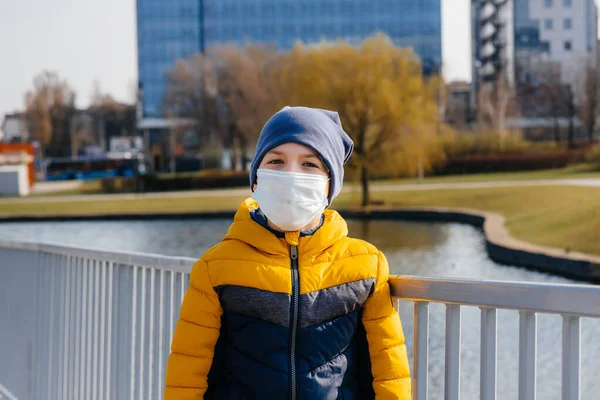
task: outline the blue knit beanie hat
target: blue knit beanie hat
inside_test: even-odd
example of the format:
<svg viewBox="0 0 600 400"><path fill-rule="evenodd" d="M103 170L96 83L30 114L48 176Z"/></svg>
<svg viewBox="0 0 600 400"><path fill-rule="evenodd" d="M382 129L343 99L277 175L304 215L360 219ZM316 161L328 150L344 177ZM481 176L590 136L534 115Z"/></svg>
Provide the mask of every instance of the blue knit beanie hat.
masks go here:
<svg viewBox="0 0 600 400"><path fill-rule="evenodd" d="M301 144L314 150L320 155L330 174L330 189L328 197L329 205L340 192L343 184L344 170L343 166L348 160L352 153L354 145L352 140L343 129L337 112L307 107L292 107L286 106L270 118L262 129L257 144L255 153L250 170L250 184L252 188L257 178L257 170L265 154L279 145L290 142Z"/></svg>

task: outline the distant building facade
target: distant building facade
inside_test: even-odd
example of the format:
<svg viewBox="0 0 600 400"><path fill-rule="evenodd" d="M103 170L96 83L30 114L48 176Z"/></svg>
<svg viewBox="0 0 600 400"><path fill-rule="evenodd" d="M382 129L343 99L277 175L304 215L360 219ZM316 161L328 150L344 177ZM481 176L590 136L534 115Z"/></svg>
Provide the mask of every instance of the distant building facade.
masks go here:
<svg viewBox="0 0 600 400"><path fill-rule="evenodd" d="M597 9L593 0L514 0L515 40L515 77L517 85L540 83L543 78L544 71L539 68L546 62L554 63L560 70L561 81L566 84L577 85L581 77L582 69L585 65L596 62L597 48Z"/></svg>
<svg viewBox="0 0 600 400"><path fill-rule="evenodd" d="M195 52L202 52L210 46L231 42L242 45L246 42L272 43L282 50L290 49L298 40L308 43L317 42L324 38L329 40L342 39L355 43L376 32L384 32L397 45L412 48L421 59L425 74L437 71L442 63L441 32L441 13L440 0L252 0L204 0L200 1L178 0L137 0L138 61L139 81L141 92L141 117L147 119L163 117L162 104L166 87L165 72L171 69L177 59L186 58Z"/></svg>
<svg viewBox="0 0 600 400"><path fill-rule="evenodd" d="M16 143L27 142L29 139L29 133L27 127L26 119L24 117L23 113L13 113L11 114L6 114L3 119L0 127L2 132L0 140L7 143Z"/></svg>
<svg viewBox="0 0 600 400"><path fill-rule="evenodd" d="M474 115L471 105L471 90L469 82L457 81L459 82L450 82L446 87L446 97L444 107L444 119L446 123L458 129L462 129L467 127L472 122Z"/></svg>

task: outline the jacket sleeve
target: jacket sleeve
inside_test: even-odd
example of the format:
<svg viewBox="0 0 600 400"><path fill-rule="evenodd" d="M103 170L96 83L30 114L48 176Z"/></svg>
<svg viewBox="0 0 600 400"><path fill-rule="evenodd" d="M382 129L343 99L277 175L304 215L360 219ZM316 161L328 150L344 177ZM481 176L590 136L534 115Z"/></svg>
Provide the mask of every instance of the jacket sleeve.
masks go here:
<svg viewBox="0 0 600 400"><path fill-rule="evenodd" d="M222 310L218 296L213 288L209 277L207 263L201 259L193 267L190 279L190 285L186 293L181 307L180 316L175 329L166 371L166 387L164 393L164 400L202 399L207 389L208 374L212 364L215 346L219 337L221 322Z"/></svg>
<svg viewBox="0 0 600 400"><path fill-rule="evenodd" d="M378 267L376 287L373 293L365 303L362 318L366 333L371 362L371 367L373 378L373 387L376 399L381 400L388 399L411 400L411 387L410 370L404 336L400 319L398 314L393 307L388 281L389 275L389 268L385 256L380 252L378 256Z"/></svg>

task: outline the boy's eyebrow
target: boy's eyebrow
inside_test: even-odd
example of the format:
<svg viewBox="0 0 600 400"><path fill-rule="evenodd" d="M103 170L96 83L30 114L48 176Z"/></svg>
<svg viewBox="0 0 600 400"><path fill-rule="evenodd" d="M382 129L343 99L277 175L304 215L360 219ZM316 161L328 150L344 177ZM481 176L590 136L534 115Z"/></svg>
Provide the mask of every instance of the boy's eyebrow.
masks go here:
<svg viewBox="0 0 600 400"><path fill-rule="evenodd" d="M275 150L271 150L267 152L266 155L271 154L279 155L283 155L283 152L282 152Z"/></svg>
<svg viewBox="0 0 600 400"><path fill-rule="evenodd" d="M316 155L311 153L303 153L305 154L300 154L301 157L311 158L315 158L318 159L320 158ZM286 155L286 153L276 150L272 150L267 153L267 154L282 155Z"/></svg>

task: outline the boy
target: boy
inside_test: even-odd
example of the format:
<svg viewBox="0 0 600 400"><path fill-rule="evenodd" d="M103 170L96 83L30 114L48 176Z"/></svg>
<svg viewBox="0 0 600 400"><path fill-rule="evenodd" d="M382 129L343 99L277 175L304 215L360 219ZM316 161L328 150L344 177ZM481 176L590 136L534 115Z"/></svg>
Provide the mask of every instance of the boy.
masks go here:
<svg viewBox="0 0 600 400"><path fill-rule="evenodd" d="M252 197L242 204L222 242L207 251L193 268L189 288L185 296L174 336L166 373L165 400L198 398L213 399L411 399L411 387L409 367L400 319L392 306L388 282L389 270L385 257L373 246L361 240L347 238L347 224L336 212L327 208L342 189L343 166L352 153L353 143L342 127L337 112L302 107L285 107L266 123L259 138L250 173Z"/></svg>

